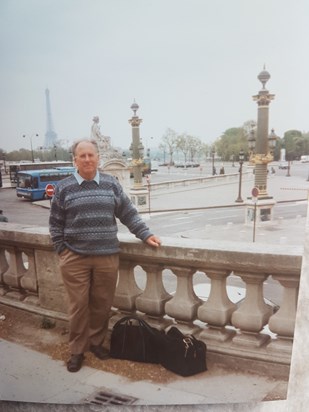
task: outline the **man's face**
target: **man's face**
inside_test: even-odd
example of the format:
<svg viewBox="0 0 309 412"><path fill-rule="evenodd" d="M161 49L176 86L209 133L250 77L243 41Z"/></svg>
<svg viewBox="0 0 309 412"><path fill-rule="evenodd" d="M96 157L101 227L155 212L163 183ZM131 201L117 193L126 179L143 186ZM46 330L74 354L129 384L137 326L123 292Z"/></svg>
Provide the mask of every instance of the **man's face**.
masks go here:
<svg viewBox="0 0 309 412"><path fill-rule="evenodd" d="M75 153L75 164L81 177L87 180L91 180L95 177L99 162L99 156L93 144L89 142L80 142L76 148Z"/></svg>

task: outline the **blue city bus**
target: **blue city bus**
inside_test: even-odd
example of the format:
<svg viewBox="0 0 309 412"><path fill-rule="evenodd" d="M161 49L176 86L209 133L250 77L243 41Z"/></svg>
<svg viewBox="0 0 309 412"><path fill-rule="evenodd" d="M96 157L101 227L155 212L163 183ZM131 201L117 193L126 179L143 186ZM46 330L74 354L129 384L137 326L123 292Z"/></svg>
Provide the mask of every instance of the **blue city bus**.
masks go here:
<svg viewBox="0 0 309 412"><path fill-rule="evenodd" d="M73 167L73 163L70 161L65 161L59 160L61 161L39 162L26 162L22 161L18 163L9 164L9 172L11 187L16 188L17 184L17 173L21 171L31 170L46 169L52 169L62 167Z"/></svg>
<svg viewBox="0 0 309 412"><path fill-rule="evenodd" d="M17 197L28 199L32 201L42 200L48 198L45 192L46 185L50 184L55 185L58 181L71 175L77 170L73 167L56 167L58 168L39 170L33 170L21 171L17 173L17 180L16 193Z"/></svg>

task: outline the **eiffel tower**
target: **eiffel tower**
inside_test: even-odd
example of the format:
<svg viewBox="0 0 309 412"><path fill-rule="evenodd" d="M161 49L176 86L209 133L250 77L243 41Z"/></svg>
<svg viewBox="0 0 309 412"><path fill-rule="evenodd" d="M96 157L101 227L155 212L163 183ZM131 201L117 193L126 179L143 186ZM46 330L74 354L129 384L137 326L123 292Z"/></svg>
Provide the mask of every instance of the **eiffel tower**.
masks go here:
<svg viewBox="0 0 309 412"><path fill-rule="evenodd" d="M53 124L51 111L51 107L49 93L49 88L45 90L46 101L46 105L47 123L47 130L45 134L45 140L44 147L46 148L50 148L55 146L57 141L57 135L55 131L54 130Z"/></svg>

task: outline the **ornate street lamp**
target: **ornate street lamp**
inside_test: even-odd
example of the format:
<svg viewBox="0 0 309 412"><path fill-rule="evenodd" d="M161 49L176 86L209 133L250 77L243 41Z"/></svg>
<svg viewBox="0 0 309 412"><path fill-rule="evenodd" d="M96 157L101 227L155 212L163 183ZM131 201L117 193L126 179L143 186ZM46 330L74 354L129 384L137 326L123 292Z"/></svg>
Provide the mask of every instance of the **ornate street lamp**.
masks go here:
<svg viewBox="0 0 309 412"><path fill-rule="evenodd" d="M258 78L262 84L262 88L257 95L253 96L253 99L258 103L258 115L256 132L256 136L253 140L253 135L250 134L248 140L248 144L255 152L251 154L250 160L255 166L255 186L259 191L258 199L265 199L269 198L267 191L267 173L268 165L273 159L273 148L276 142L272 135L269 139L268 131L269 104L274 98L274 94L270 94L268 90L264 87L270 78L270 74L264 68L258 76Z"/></svg>
<svg viewBox="0 0 309 412"><path fill-rule="evenodd" d="M143 152L144 148L140 139L139 127L143 120L139 118L136 113L139 108L138 104L134 100L134 103L130 106L134 114L129 121L132 127L132 142L130 148L132 152L132 158L131 165L133 169L134 188L142 188L142 176Z"/></svg>
<svg viewBox="0 0 309 412"><path fill-rule="evenodd" d="M32 163L34 163L34 155L33 151L32 138L35 135L37 137L40 135L38 134L33 134L28 138L30 138L31 154L32 159ZM23 137L24 138L28 137L24 134Z"/></svg>
<svg viewBox="0 0 309 412"><path fill-rule="evenodd" d="M241 196L241 192L242 178L242 169L244 161L244 151L241 149L239 153L239 162L240 166L239 171L239 187L238 196L235 202L239 202L239 203L243 202L243 200Z"/></svg>
<svg viewBox="0 0 309 412"><path fill-rule="evenodd" d="M212 174L213 176L216 175L216 172L214 164L215 152L215 148L212 148Z"/></svg>
<svg viewBox="0 0 309 412"><path fill-rule="evenodd" d="M232 167L235 167L234 160L235 162L235 155L233 151L232 156Z"/></svg>
<svg viewBox="0 0 309 412"><path fill-rule="evenodd" d="M142 169L144 162L144 147L140 139L140 132L139 127L143 120L139 118L136 113L139 108L138 104L134 101L131 107L133 114L132 118L128 120L132 127L132 142L130 148L132 152L132 157L131 166L133 170L133 180L134 178L133 186L130 191L132 201L138 209L140 211L147 210L148 206L148 189L143 187L142 176Z"/></svg>
<svg viewBox="0 0 309 412"><path fill-rule="evenodd" d="M270 197L267 192L267 182L268 164L273 161L273 152L276 145L277 136L275 134L273 129L269 135L268 129L269 115L269 108L270 102L274 99L275 95L270 93L265 86L270 78L270 74L266 71L264 67L257 77L262 84L262 89L252 98L257 102L258 108L256 128L254 124L251 125L251 130L248 137L248 144L250 152L250 162L254 167L254 188L257 194L256 198L252 196L252 198L246 201L246 222L252 223L255 218L257 211L257 216L258 222L272 221L273 215L272 210L276 202L271 195Z"/></svg>
<svg viewBox="0 0 309 412"><path fill-rule="evenodd" d="M274 129L272 127L271 132L268 137L268 144L270 151L270 152L272 155L276 146L276 143L278 139L278 137L275 133Z"/></svg>
<svg viewBox="0 0 309 412"><path fill-rule="evenodd" d="M55 161L57 161L57 147L55 143L54 145L54 153Z"/></svg>
<svg viewBox="0 0 309 412"><path fill-rule="evenodd" d="M256 140L255 136L254 123L251 124L251 129L248 138L248 146L250 153L250 161L251 159L251 158L254 153L255 146Z"/></svg>
<svg viewBox="0 0 309 412"><path fill-rule="evenodd" d="M2 155L3 157L3 162L4 170L5 174L7 174L6 163L6 155L4 151Z"/></svg>

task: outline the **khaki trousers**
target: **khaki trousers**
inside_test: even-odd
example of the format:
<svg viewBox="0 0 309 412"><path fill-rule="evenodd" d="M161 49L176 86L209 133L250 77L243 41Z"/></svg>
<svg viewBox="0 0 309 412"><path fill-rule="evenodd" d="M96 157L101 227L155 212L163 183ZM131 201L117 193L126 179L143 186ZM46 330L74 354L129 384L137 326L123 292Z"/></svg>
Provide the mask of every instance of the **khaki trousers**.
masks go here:
<svg viewBox="0 0 309 412"><path fill-rule="evenodd" d="M60 255L60 268L64 284L68 296L69 328L69 345L72 354L78 354L83 353L88 350L90 345L101 345L107 333L110 311L114 297L117 279L119 263L119 254L104 256L90 256L77 254L66 248Z"/></svg>

